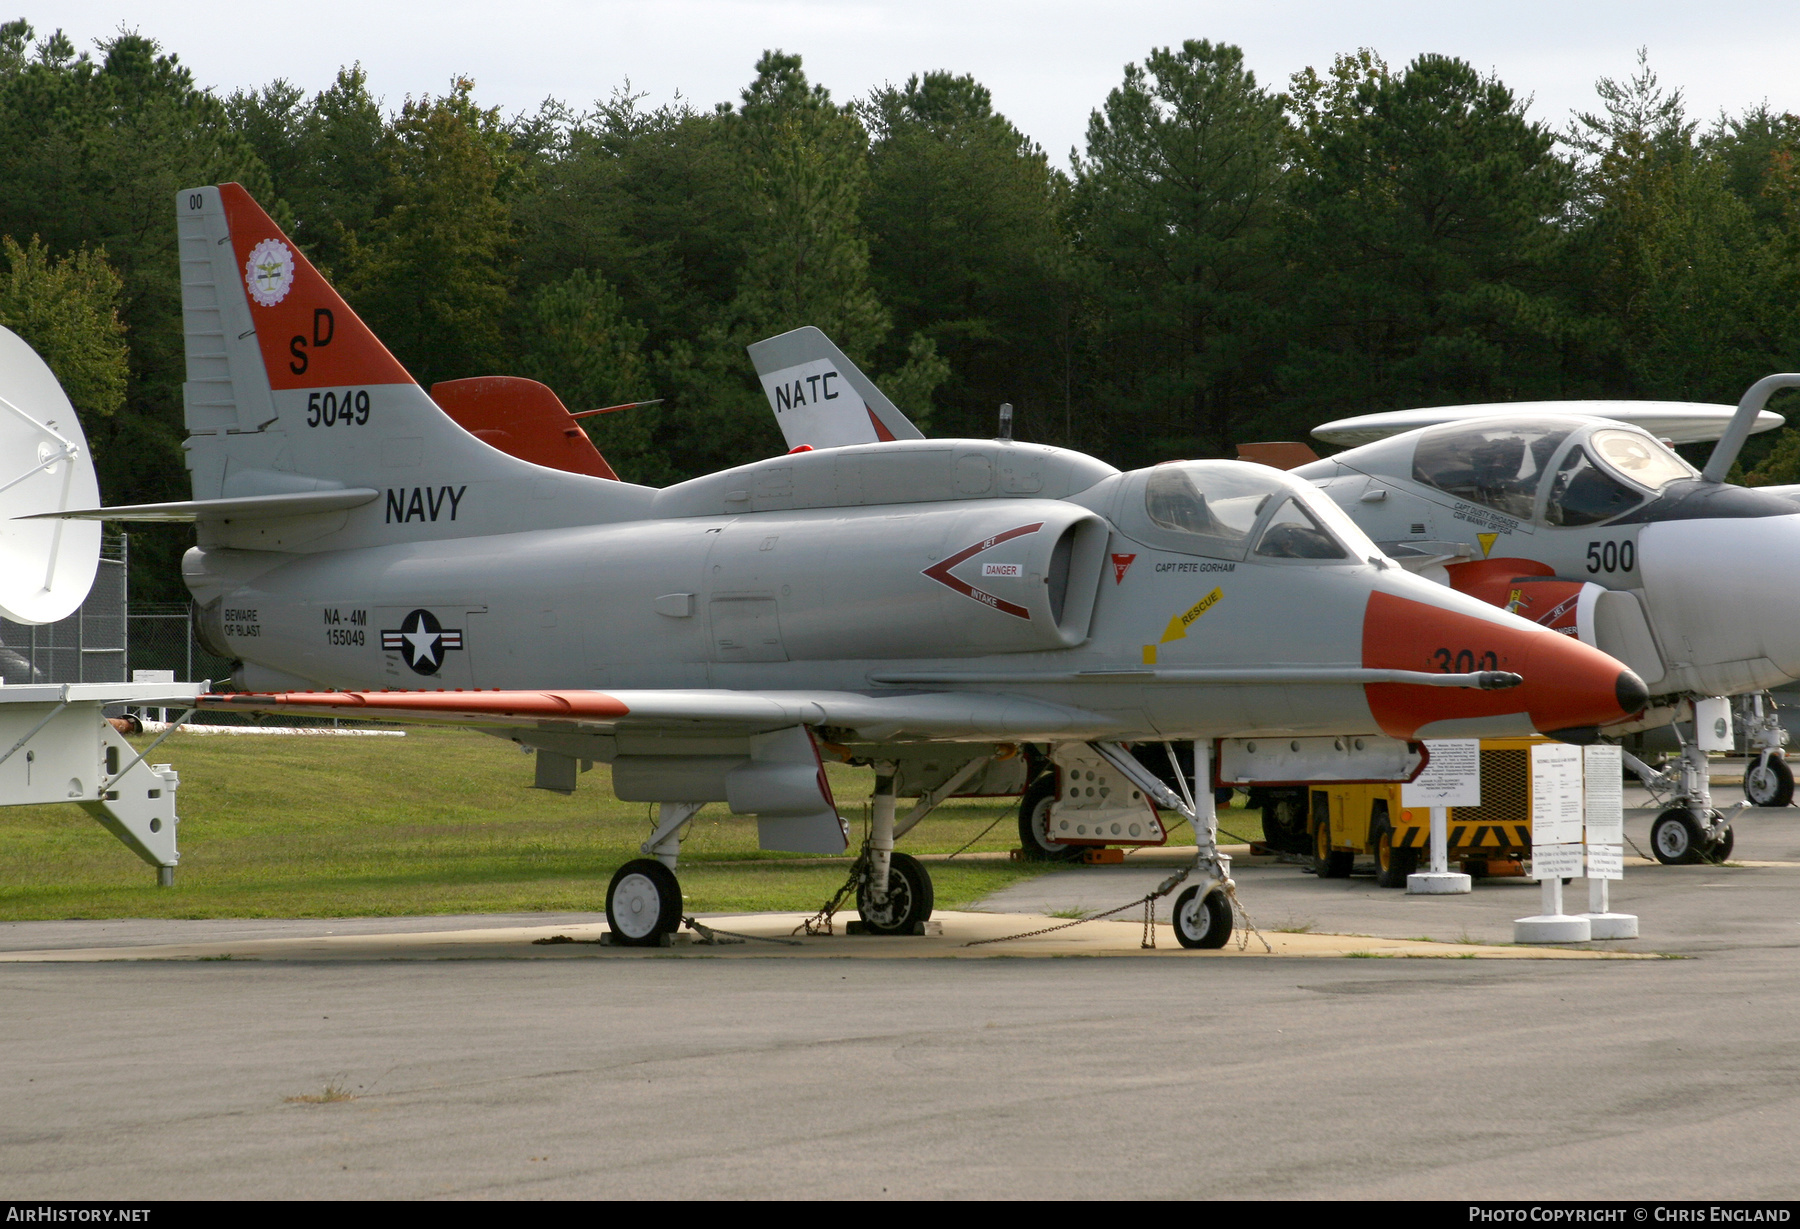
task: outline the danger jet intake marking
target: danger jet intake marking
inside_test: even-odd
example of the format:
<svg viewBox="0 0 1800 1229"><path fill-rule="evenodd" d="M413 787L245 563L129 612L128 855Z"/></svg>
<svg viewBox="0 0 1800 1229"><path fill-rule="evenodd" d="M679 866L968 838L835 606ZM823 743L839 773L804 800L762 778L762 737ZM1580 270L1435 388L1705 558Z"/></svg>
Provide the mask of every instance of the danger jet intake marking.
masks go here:
<svg viewBox="0 0 1800 1229"><path fill-rule="evenodd" d="M1029 621L1031 617L1029 610L1022 606L1005 600L986 592L951 574L951 569L975 556L1004 542L1036 532L1042 528L1043 522L1018 527L973 544L924 570L922 574L955 591L1000 612ZM1018 565L989 565L1007 567Z"/></svg>
<svg viewBox="0 0 1800 1229"><path fill-rule="evenodd" d="M1014 563L984 563L982 575L986 577L1020 577L1024 575L1024 570L1022 565Z"/></svg>
<svg viewBox="0 0 1800 1229"><path fill-rule="evenodd" d="M436 522L441 519L455 522L461 501L468 488L464 486L386 488L385 523L404 523L415 521Z"/></svg>

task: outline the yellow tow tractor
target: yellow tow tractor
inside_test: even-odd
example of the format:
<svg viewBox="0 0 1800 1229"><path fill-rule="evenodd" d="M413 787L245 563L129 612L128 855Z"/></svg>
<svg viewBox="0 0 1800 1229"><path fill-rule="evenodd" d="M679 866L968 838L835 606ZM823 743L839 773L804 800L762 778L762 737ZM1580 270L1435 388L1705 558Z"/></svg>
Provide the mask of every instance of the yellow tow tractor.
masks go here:
<svg viewBox="0 0 1800 1229"><path fill-rule="evenodd" d="M1359 853L1373 856L1380 886L1404 889L1408 876L1429 860L1429 807L1402 807L1400 782L1384 783L1319 783L1307 786L1261 788L1253 793L1249 805L1262 807L1266 850L1311 855L1314 872L1324 879L1350 876ZM1550 740L1529 736L1481 740L1481 807L1448 809L1448 858L1470 876L1521 876L1531 849L1530 786L1530 747Z"/></svg>

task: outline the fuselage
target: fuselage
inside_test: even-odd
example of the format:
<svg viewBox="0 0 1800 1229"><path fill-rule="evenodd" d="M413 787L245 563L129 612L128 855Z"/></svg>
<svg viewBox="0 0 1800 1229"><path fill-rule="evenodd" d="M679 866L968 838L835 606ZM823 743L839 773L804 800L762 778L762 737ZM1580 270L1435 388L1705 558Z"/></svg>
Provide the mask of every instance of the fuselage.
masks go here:
<svg viewBox="0 0 1800 1229"><path fill-rule="evenodd" d="M1211 737L1261 733L1414 735L1566 729L1620 717L1619 663L1482 603L1403 572L1307 484L1265 468L1218 462L1121 474L1077 453L989 441L935 440L827 450L758 463L658 492L644 519L292 555L209 545L190 553L186 570L216 647L247 664L241 682L251 688L693 688L883 692L977 688L1053 702L1103 719L1088 736ZM1298 679L1285 685L1184 679L1183 672L1223 670L1503 670L1524 675L1524 687L1500 692Z"/></svg>

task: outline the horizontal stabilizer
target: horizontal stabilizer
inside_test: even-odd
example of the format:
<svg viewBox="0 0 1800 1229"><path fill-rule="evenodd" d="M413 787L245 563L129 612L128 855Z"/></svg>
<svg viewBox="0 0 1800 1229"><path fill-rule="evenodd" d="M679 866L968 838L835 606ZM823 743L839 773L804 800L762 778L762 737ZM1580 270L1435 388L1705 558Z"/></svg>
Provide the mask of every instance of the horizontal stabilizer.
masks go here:
<svg viewBox="0 0 1800 1229"><path fill-rule="evenodd" d="M1636 426L1675 445L1720 440L1737 411L1737 406L1687 402L1599 399L1480 404L1409 409L1368 414L1332 421L1313 429L1312 436L1330 444L1353 447L1375 442L1416 429L1470 419L1579 416L1609 418ZM1784 425L1784 417L1765 410L1759 414L1753 431L1764 432Z"/></svg>
<svg viewBox="0 0 1800 1229"><path fill-rule="evenodd" d="M190 522L269 519L340 511L361 506L377 498L380 492L366 488L354 488L269 495L137 505L43 513L23 519L65 519L95 521Z"/></svg>
<svg viewBox="0 0 1800 1229"><path fill-rule="evenodd" d="M790 450L802 447L819 448L923 438L923 434L817 327L807 326L751 344L747 349Z"/></svg>

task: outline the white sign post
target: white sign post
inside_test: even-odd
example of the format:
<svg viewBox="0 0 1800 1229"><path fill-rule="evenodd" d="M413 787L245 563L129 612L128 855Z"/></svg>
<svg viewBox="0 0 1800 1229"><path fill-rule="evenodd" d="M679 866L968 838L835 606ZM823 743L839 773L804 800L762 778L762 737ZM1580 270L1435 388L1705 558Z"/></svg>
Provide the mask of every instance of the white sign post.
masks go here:
<svg viewBox="0 0 1800 1229"><path fill-rule="evenodd" d="M1516 943L1583 942L1592 939L1592 925L1586 916L1563 913L1562 878L1583 875L1583 771L1582 748L1567 744L1554 743L1531 746L1532 876L1542 884L1542 913L1515 921Z"/></svg>
<svg viewBox="0 0 1800 1229"><path fill-rule="evenodd" d="M1601 744L1584 748L1585 844L1589 902L1588 918L1593 939L1630 939L1638 937L1638 916L1610 912L1609 881L1623 878L1623 826L1621 750L1618 746Z"/></svg>
<svg viewBox="0 0 1800 1229"><path fill-rule="evenodd" d="M1428 755L1426 765L1415 780L1401 785L1401 806L1430 808L1430 869L1407 876L1408 894L1458 894L1472 891L1471 876L1449 871L1447 861L1447 812L1450 807L1474 807L1480 805L1480 751L1478 739L1424 740Z"/></svg>

